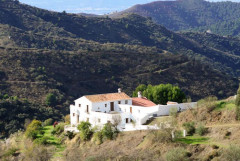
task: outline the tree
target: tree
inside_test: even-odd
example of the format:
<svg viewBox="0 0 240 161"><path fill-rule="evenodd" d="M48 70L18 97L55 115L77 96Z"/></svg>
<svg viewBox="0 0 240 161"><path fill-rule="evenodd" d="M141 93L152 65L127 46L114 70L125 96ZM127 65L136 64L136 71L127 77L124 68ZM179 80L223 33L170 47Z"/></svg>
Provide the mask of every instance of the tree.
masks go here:
<svg viewBox="0 0 240 161"><path fill-rule="evenodd" d="M240 106L240 85L239 83L239 88L237 92L236 101L235 102L236 106Z"/></svg>
<svg viewBox="0 0 240 161"><path fill-rule="evenodd" d="M169 101L173 101L176 102L181 103L186 99L186 95L184 93L178 86L174 86L170 84L162 84L154 86L150 85L147 86L142 84L138 86L133 93L134 98L135 97L137 96L137 92L140 91L144 94L142 95L146 97L150 100L157 104L165 104Z"/></svg>
<svg viewBox="0 0 240 161"><path fill-rule="evenodd" d="M147 86L143 84L140 84L135 90L133 93L133 97L137 97L138 95L138 93L139 91L144 92L147 88Z"/></svg>
<svg viewBox="0 0 240 161"><path fill-rule="evenodd" d="M78 126L79 127L77 127L80 132L80 138L85 141L90 140L91 136L92 136L93 132L91 128L91 123L82 121Z"/></svg>
<svg viewBox="0 0 240 161"><path fill-rule="evenodd" d="M52 93L49 93L46 97L46 105L51 106L52 106L56 105L57 101L57 100L56 96Z"/></svg>
<svg viewBox="0 0 240 161"><path fill-rule="evenodd" d="M33 140L37 138L37 136L41 131L42 126L42 122L38 120L33 120L27 127L25 134L27 137L33 139Z"/></svg>
<svg viewBox="0 0 240 161"><path fill-rule="evenodd" d="M113 129L113 125L110 123L106 123L103 128L102 131L103 138L104 138L112 140L113 138L114 133Z"/></svg>

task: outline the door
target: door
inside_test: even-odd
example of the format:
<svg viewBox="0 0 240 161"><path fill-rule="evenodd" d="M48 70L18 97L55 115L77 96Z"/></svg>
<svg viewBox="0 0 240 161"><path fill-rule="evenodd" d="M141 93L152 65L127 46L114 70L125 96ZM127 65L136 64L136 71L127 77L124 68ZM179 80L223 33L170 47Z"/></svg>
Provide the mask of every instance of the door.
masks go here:
<svg viewBox="0 0 240 161"><path fill-rule="evenodd" d="M132 107L130 107L130 113L132 113Z"/></svg>
<svg viewBox="0 0 240 161"><path fill-rule="evenodd" d="M128 120L130 119L126 118L126 123L130 122Z"/></svg>
<svg viewBox="0 0 240 161"><path fill-rule="evenodd" d="M112 102L110 103L111 111L114 111L114 102Z"/></svg>

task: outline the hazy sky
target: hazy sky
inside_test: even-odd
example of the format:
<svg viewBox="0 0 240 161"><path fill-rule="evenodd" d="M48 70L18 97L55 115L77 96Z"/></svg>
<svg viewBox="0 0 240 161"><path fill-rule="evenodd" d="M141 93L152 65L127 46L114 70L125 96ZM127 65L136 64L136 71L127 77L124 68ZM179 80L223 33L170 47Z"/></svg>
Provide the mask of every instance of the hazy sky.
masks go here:
<svg viewBox="0 0 240 161"><path fill-rule="evenodd" d="M70 13L79 13L83 12L85 13L104 14L119 11L126 9L136 4L141 4L148 3L153 1L155 0L20 0L20 2L24 3L41 8L47 9L49 10L60 11L60 12L64 10ZM208 0L211 1L222 1L220 0ZM240 2L240 0L231 0L233 1Z"/></svg>

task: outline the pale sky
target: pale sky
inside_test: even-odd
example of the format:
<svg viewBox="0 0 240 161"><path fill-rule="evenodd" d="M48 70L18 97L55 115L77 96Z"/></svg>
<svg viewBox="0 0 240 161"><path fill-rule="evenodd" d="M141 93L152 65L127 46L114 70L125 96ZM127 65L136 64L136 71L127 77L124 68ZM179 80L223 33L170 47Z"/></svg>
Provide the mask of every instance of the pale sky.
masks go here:
<svg viewBox="0 0 240 161"><path fill-rule="evenodd" d="M62 12L64 10L69 13L86 13L101 14L105 14L126 9L136 4L141 4L148 3L153 1L155 0L20 0L20 2L34 6L45 9ZM240 0L231 0L236 2L240 2ZM222 1L220 0L208 0L211 1Z"/></svg>

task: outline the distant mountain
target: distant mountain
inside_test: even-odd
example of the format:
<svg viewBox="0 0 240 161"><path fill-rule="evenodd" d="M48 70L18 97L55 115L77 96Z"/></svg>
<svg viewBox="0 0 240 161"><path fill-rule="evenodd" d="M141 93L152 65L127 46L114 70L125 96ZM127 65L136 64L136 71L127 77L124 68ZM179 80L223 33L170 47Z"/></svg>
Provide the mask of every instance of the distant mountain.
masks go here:
<svg viewBox="0 0 240 161"><path fill-rule="evenodd" d="M145 17L150 17L157 23L162 25L171 30L176 31L188 30L203 31L211 30L214 33L223 35L227 35L240 36L240 3L234 2L210 2L202 0L177 0L175 1L158 1L146 4L141 5L137 5L130 8L121 12L110 15L110 17L120 17L127 13L133 13L138 14Z"/></svg>
<svg viewBox="0 0 240 161"><path fill-rule="evenodd" d="M99 15L93 14L83 13L79 13L76 15L79 15L87 17L104 17L104 15Z"/></svg>

